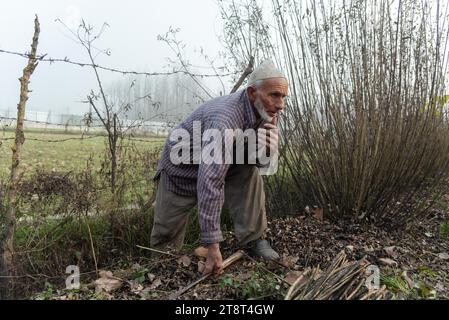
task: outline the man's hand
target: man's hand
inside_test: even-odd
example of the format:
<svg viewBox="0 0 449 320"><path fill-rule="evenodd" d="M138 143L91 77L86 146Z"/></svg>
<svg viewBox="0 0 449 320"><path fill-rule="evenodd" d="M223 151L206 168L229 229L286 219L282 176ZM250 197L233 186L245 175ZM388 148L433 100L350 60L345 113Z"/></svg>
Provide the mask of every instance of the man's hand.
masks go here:
<svg viewBox="0 0 449 320"><path fill-rule="evenodd" d="M222 273L222 256L219 247L219 243L214 243L207 246L208 250L206 264L204 269L203 274L207 274L213 272L216 277Z"/></svg>
<svg viewBox="0 0 449 320"><path fill-rule="evenodd" d="M263 129L258 130L258 140L261 145L266 147L266 150L268 150L270 155L271 155L276 152L277 152L278 148L279 140L279 130L274 123L265 123Z"/></svg>

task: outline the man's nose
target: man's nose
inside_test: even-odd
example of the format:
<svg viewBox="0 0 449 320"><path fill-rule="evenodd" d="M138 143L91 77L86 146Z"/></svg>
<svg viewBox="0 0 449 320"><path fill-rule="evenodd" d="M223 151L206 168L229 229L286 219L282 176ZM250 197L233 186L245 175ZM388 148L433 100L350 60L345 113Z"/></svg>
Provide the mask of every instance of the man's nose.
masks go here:
<svg viewBox="0 0 449 320"><path fill-rule="evenodd" d="M283 110L284 108L285 103L283 99L282 101L276 104L276 106L275 106L278 112Z"/></svg>

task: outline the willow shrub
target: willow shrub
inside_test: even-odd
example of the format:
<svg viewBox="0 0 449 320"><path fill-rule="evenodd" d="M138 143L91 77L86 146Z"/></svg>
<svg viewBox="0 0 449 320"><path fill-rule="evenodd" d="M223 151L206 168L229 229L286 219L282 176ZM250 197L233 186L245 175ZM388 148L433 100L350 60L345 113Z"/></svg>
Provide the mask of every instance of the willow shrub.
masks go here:
<svg viewBox="0 0 449 320"><path fill-rule="evenodd" d="M439 184L447 178L449 163L449 121L446 107L445 74L447 74L448 5L443 2L409 1L314 1L272 0L271 8L257 8L257 2L248 0L245 11L253 14L236 16L229 13L236 6L228 8L227 14L242 21L226 25L225 32L231 32L235 26L249 25L251 30L262 30L263 34L242 33L225 39L232 42L232 56L237 66L239 57L244 61L251 52L245 50L252 40L266 45L257 47L256 58L273 57L287 73L291 92L281 121L284 142L281 148L280 173L267 179L267 187L270 211L275 213L302 209L309 204L324 207L325 216L336 219L348 218L392 226L403 225L422 214Z"/></svg>

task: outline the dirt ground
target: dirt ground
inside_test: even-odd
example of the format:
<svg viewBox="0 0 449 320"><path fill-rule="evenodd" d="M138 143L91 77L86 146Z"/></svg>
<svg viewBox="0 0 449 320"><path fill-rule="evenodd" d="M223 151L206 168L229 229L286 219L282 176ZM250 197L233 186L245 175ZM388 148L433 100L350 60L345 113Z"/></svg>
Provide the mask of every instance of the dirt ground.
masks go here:
<svg viewBox="0 0 449 320"><path fill-rule="evenodd" d="M449 220L449 211L442 208L431 210L427 219L418 222L408 231L387 232L379 229L372 229L356 224L340 225L305 214L269 219L267 237L282 257L280 263L268 263L245 256L225 270L219 278L212 277L203 281L178 298L182 299L283 299L290 285L304 269L311 267L326 268L332 259L340 252L344 250L349 260L367 259L370 263L380 268L380 282L385 285L395 299L449 299L449 237L441 232L441 225ZM67 299L167 299L174 292L201 277L199 266L204 259L194 255L192 250L186 250L174 256L164 255L156 259L144 258L102 275L103 279L95 283L94 278L78 290L58 290L49 296L39 294L34 298ZM222 252L224 259L238 250L232 233L228 233L222 247ZM449 196L444 198L449 202Z"/></svg>

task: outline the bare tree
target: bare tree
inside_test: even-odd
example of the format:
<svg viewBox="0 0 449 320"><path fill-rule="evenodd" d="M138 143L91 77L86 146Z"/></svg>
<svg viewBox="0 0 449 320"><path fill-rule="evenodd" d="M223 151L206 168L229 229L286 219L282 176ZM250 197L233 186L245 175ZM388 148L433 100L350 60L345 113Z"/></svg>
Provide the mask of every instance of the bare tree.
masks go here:
<svg viewBox="0 0 449 320"><path fill-rule="evenodd" d="M110 157L111 172L110 177L110 186L112 194L115 195L116 189L118 146L119 139L123 136L123 123L119 116L122 113L128 111L131 107L130 102L119 106L114 106L113 102L109 98L105 90L99 71L100 68L95 59L98 53L111 54L106 50L100 50L94 46L95 41L99 39L104 31L108 27L108 23L104 23L99 32L95 33L94 28L88 24L83 20L76 33L68 28L62 21L57 20L62 24L76 37L79 44L84 47L90 61L89 65L94 72L98 87L98 94L93 89L87 97L87 102L90 106L101 123L107 134L108 150ZM93 116L90 112L85 118L86 121L89 125L93 120Z"/></svg>
<svg viewBox="0 0 449 320"><path fill-rule="evenodd" d="M25 140L23 129L26 105L28 98L30 78L38 64L36 56L40 30L40 25L37 15L34 21L34 33L32 41L31 50L27 64L23 71L23 75L20 79L20 99L17 108L17 118L14 147L12 149L12 162L10 180L8 188L7 201L6 208L0 208L0 277L0 299L5 299L10 297L9 286L10 282L9 280L13 270L13 236L16 219L17 195L18 185L21 178L21 174L19 170L22 146Z"/></svg>

